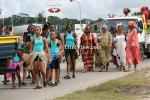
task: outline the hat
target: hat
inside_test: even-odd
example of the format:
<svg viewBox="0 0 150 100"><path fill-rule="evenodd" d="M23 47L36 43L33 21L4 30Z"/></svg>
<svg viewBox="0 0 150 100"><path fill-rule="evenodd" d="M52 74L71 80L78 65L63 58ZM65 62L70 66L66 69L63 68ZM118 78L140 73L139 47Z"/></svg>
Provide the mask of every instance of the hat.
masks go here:
<svg viewBox="0 0 150 100"><path fill-rule="evenodd" d="M135 27L136 23L134 21L130 21L128 25L132 27Z"/></svg>

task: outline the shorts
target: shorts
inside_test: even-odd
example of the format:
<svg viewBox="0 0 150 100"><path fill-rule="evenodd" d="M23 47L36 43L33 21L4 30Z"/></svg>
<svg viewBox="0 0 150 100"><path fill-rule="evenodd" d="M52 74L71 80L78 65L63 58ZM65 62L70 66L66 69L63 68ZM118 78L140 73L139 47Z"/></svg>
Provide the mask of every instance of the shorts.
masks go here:
<svg viewBox="0 0 150 100"><path fill-rule="evenodd" d="M36 61L42 61L42 59L38 56L33 60Z"/></svg>
<svg viewBox="0 0 150 100"><path fill-rule="evenodd" d="M54 59L50 65L51 69L59 69L60 67L60 63L59 59L55 59L55 61Z"/></svg>

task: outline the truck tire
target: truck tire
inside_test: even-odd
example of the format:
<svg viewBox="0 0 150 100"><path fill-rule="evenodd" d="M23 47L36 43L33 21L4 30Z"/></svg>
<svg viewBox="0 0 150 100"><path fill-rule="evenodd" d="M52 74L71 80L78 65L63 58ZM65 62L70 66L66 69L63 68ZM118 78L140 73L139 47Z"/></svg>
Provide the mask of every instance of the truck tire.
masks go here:
<svg viewBox="0 0 150 100"><path fill-rule="evenodd" d="M144 58L144 50L142 45L140 49L141 57L142 62Z"/></svg>
<svg viewBox="0 0 150 100"><path fill-rule="evenodd" d="M150 52L147 52L147 58L150 58Z"/></svg>

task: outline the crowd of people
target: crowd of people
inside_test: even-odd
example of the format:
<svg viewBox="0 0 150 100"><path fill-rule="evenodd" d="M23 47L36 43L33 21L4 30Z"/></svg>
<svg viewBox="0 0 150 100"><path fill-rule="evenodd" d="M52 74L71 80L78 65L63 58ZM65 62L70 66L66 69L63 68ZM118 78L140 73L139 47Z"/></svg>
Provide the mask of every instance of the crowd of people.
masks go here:
<svg viewBox="0 0 150 100"><path fill-rule="evenodd" d="M127 24L129 29L127 34L123 32L123 27L120 23L115 27L113 33L107 32L107 26L105 25L102 26L102 31L97 38L91 33L91 25L86 25L86 26L80 39L80 48L77 48L78 43L77 42L77 34L73 32L73 27L70 23L66 25L66 33L63 35L56 31L56 26L48 22L44 24L42 28L38 26L33 25L29 25L27 29L28 32L25 32L23 36L23 43L21 44L22 50L19 49L17 54L13 57L8 59L9 60L9 64L8 68L12 68L16 69L16 73L8 73L4 75L4 84L7 86L8 78L12 77L12 89L16 89L15 81L17 76L19 83L19 87L26 86L26 79L30 79L32 74L32 80L31 84L38 84L34 89L41 89L42 85L40 81L40 77L43 76L43 85L45 88L48 84L53 87L58 85L60 82L60 63L63 55L66 59L67 69L65 79L71 79L71 70L72 72L72 78L76 78L75 71L76 65L75 61L81 54L84 67L83 73L86 73L88 71L94 72L94 67L99 68L99 72L103 72L105 68L107 73L110 65L109 62L113 57L113 62L116 66L116 70L122 70L126 72L131 71L131 64L134 64L134 70L136 70L137 66L141 61L140 46L138 40L138 33L136 27L135 29L136 23L132 21ZM12 27L4 26L0 22L0 35L12 35L11 30L12 32ZM125 16L131 16L129 9L124 9ZM20 74L22 68L23 70L23 78L22 80ZM87 46L89 48L83 48ZM96 48L100 46L102 48ZM28 76L26 75L28 71ZM143 11L142 9L141 7L141 11ZM128 66L126 69L126 65ZM76 48L69 48L74 47Z"/></svg>

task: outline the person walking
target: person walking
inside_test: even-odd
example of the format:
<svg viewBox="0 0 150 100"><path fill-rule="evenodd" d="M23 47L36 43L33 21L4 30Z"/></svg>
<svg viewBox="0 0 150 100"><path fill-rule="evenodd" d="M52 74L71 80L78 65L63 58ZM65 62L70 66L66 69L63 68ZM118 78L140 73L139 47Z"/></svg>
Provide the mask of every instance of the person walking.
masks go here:
<svg viewBox="0 0 150 100"><path fill-rule="evenodd" d="M103 72L103 68L106 64L106 71L108 71L109 62L111 58L111 51L112 41L112 37L111 33L107 31L107 27L108 26L104 25L102 27L102 33L99 34L99 40L98 38L99 41L98 46L102 47L101 48L99 56L101 57L99 57L100 67L100 71L98 72Z"/></svg>
<svg viewBox="0 0 150 100"><path fill-rule="evenodd" d="M48 62L51 63L50 58L49 54L50 55L47 42L45 37L40 36L41 30L42 29L38 26L35 27L36 38L33 38L30 43L29 46L29 57L31 57L32 58L31 63L33 63L35 75L37 83L38 85L33 89L40 89L42 88L39 77L39 68L41 73L42 73L43 79L43 85L45 88L47 84L46 81L46 65L47 59L46 57L48 54ZM44 50L45 48L46 52Z"/></svg>
<svg viewBox="0 0 150 100"><path fill-rule="evenodd" d="M131 64L134 64L134 69L135 71L137 67L137 63L138 65L141 61L140 47L138 39L138 33L136 28L135 27L136 23L134 21L130 21L132 22L129 22L128 26L129 28L127 36L126 51L126 63L128 64L128 68L127 71L131 71Z"/></svg>
<svg viewBox="0 0 150 100"><path fill-rule="evenodd" d="M94 72L93 67L94 61L94 57L96 50L96 48L93 48L97 46L97 42L95 37L94 36L91 32L91 28L93 28L89 25L86 25L84 32L84 33L81 37L80 39L81 43L80 41L80 46L81 48L79 50L79 54L83 55L82 56L82 60L84 63L84 68L83 73L84 73L88 70L92 71L93 72Z"/></svg>
<svg viewBox="0 0 150 100"><path fill-rule="evenodd" d="M67 75L63 77L66 79L70 79L71 78L70 75L70 69L72 68L73 71L72 78L75 78L75 52L77 52L76 48L77 42L77 37L76 33L73 33L73 28L71 24L67 24L66 29L66 33L64 34L64 38L65 42L64 40L65 49L64 47L65 51L65 55L67 63Z"/></svg>

